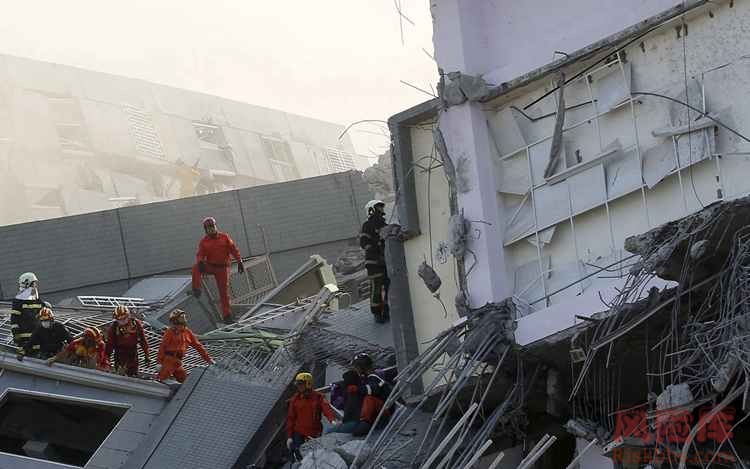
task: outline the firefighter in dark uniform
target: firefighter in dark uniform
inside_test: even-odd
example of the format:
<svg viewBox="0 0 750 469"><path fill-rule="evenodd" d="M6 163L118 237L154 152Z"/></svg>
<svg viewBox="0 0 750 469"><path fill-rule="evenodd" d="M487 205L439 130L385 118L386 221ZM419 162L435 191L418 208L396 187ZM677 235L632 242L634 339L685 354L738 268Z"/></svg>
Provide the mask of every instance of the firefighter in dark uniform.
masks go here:
<svg viewBox="0 0 750 469"><path fill-rule="evenodd" d="M35 274L30 271L21 275L18 280L19 292L13 300L12 305L10 324L12 334L15 345L19 348L18 354L22 356L25 352L25 346L34 331L38 325L38 314L46 304L39 298L38 286L39 282Z"/></svg>
<svg viewBox="0 0 750 469"><path fill-rule="evenodd" d="M51 308L45 306L40 311L38 316L39 326L35 329L30 338L26 343L25 348L26 355L29 356L46 360L56 355L64 348L65 344L71 343L73 339L65 325L55 320L54 314Z"/></svg>
<svg viewBox="0 0 750 469"><path fill-rule="evenodd" d="M388 303L388 294L389 280L387 275L385 259L385 243L380 234L380 230L386 225L384 208L385 204L379 200L370 200L365 207L368 218L362 226L360 237L360 246L365 252L365 265L370 283L370 306L376 322L382 323L387 322L390 318Z"/></svg>

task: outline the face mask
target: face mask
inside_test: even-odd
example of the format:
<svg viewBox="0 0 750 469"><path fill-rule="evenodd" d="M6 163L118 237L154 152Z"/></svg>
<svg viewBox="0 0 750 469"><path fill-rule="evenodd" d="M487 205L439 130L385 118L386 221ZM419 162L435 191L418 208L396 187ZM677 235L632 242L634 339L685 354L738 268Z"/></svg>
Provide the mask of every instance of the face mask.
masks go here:
<svg viewBox="0 0 750 469"><path fill-rule="evenodd" d="M52 325L52 321L42 321L41 323L42 327L46 328L50 328Z"/></svg>
<svg viewBox="0 0 750 469"><path fill-rule="evenodd" d="M117 320L118 324L122 326L126 325L128 323L128 319L120 319L122 320Z"/></svg>

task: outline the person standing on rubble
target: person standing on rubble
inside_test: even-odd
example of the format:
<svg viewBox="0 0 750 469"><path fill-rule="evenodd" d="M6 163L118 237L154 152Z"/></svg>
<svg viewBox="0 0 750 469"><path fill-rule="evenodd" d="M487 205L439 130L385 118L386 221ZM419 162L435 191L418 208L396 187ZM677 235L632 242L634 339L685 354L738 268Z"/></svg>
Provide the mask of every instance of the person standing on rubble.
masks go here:
<svg viewBox="0 0 750 469"><path fill-rule="evenodd" d="M370 200L365 207L368 218L362 225L360 236L360 246L365 252L365 265L370 283L370 307L376 322L381 323L387 322L390 318L388 302L388 290L390 282L387 273L385 259L385 243L380 234L381 229L386 226L385 215L385 204L380 200Z"/></svg>
<svg viewBox="0 0 750 469"><path fill-rule="evenodd" d="M369 355L365 353L359 353L354 357L353 362L354 368L360 377L360 395L363 396L361 409L358 426L351 432L355 436L363 436L367 435L382 409L390 393L390 384L373 371L373 361Z"/></svg>
<svg viewBox="0 0 750 469"><path fill-rule="evenodd" d="M158 354L158 361L161 365L158 375L158 380L163 382L170 377L174 376L177 381L181 383L185 381L187 373L183 366L182 360L186 354L188 346L193 347L207 363L212 364L216 363L210 356L201 343L187 326L187 321L186 312L178 309L170 313L169 319L170 323L170 327L164 333L160 346Z"/></svg>
<svg viewBox="0 0 750 469"><path fill-rule="evenodd" d="M25 345L25 354L29 356L46 360L56 355L62 350L65 345L73 342L72 337L64 324L56 321L52 309L45 306L40 311L38 315L39 326L33 332L30 338ZM20 354L19 359L24 358Z"/></svg>
<svg viewBox="0 0 750 469"><path fill-rule="evenodd" d="M18 293L12 302L10 325L13 338L15 344L18 348L18 354L22 356L25 351L25 347L33 332L38 325L38 317L39 313L46 303L41 300L38 289L39 283L37 276L31 272L26 272L19 276L18 283Z"/></svg>
<svg viewBox="0 0 750 469"><path fill-rule="evenodd" d="M296 375L295 384L297 391L289 401L286 426L287 436L287 447L296 460L301 461L302 457L299 448L307 440L320 437L322 430L321 417L325 416L330 423L337 423L335 413L323 395L313 389L313 375L307 372L301 372Z"/></svg>
<svg viewBox="0 0 750 469"><path fill-rule="evenodd" d="M229 270L232 257L237 261L237 273L243 273L245 269L239 251L231 237L226 233L218 231L216 220L212 217L203 219L203 226L206 234L199 243L196 258L196 263L192 269L192 284L193 294L197 297L201 297L202 275L206 274L214 276L219 293L223 317L225 321L231 321L231 312L229 294Z"/></svg>
<svg viewBox="0 0 750 469"><path fill-rule="evenodd" d="M82 335L70 343L54 357L47 359L47 363L50 367L53 363L60 362L66 364L105 371L109 371L110 367L108 358L105 353L105 344L101 333L96 327L91 327L85 329Z"/></svg>
<svg viewBox="0 0 750 469"><path fill-rule="evenodd" d="M140 345L144 355L146 367L150 366L150 358L148 344L146 340L142 322L135 318L131 317L129 310L126 305L118 305L113 312L114 321L108 331L105 354L109 357L114 351L114 369L118 372L133 377L137 376L139 367L138 358L138 345Z"/></svg>

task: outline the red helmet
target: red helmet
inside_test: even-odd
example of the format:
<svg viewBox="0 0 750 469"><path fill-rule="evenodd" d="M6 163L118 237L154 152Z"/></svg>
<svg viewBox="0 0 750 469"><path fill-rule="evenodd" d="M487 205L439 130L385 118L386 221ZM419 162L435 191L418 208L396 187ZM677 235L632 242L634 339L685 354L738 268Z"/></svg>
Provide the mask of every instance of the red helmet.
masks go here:
<svg viewBox="0 0 750 469"><path fill-rule="evenodd" d="M90 327L92 328L86 328L83 333L83 337L92 339L93 340L97 342L101 340L102 336L98 329L96 328Z"/></svg>
<svg viewBox="0 0 750 469"><path fill-rule="evenodd" d="M202 224L204 227L207 226L214 226L216 225L216 221L214 217L206 217L205 219L204 217Z"/></svg>
<svg viewBox="0 0 750 469"><path fill-rule="evenodd" d="M128 318L129 316L129 310L127 306L125 305L118 305L115 309L113 313L113 318L117 320L123 320Z"/></svg>

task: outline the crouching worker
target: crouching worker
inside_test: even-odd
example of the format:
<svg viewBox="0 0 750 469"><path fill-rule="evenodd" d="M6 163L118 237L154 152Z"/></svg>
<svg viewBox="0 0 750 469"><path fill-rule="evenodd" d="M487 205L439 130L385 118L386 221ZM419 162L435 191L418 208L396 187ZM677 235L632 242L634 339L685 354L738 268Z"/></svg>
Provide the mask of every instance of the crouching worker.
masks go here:
<svg viewBox="0 0 750 469"><path fill-rule="evenodd" d="M287 447L292 454L292 458L301 461L302 456L298 449L306 440L319 437L322 433L321 417L325 416L330 423L336 422L334 411L322 394L312 389L313 379L311 373L303 372L298 374L295 379L296 392L289 401L286 426L287 434Z"/></svg>
<svg viewBox="0 0 750 469"><path fill-rule="evenodd" d="M48 307L43 307L39 312L37 316L39 324L34 330L31 336L24 346L24 351L27 356L34 357L46 360L57 355L62 350L65 345L74 342L66 327L61 323L56 321L52 310ZM22 359L21 354L18 359Z"/></svg>
<svg viewBox="0 0 750 469"><path fill-rule="evenodd" d="M114 368L117 373L122 373L132 377L137 376L139 367L138 358L138 345L140 345L144 355L146 367L150 366L150 361L149 350L142 324L139 320L130 316L129 309L124 305L118 305L113 314L114 322L109 329L106 347L106 354L108 358L114 351Z"/></svg>
<svg viewBox="0 0 750 469"><path fill-rule="evenodd" d="M342 395L341 403L339 408L343 410L343 414L342 423L329 429L326 433L353 433L359 424L362 407L363 396L360 393L360 376L356 371L350 370L343 374L343 378L342 382L336 384L341 387Z"/></svg>
<svg viewBox="0 0 750 469"><path fill-rule="evenodd" d="M182 360L186 353L188 346L193 347L207 363L214 364L215 362L209 355L203 346L193 333L187 326L187 321L186 312L176 308L169 316L170 326L164 333L160 346L158 354L158 362L162 365L158 375L158 380L162 382L168 378L173 376L177 381L181 383L185 381L187 373L183 366Z"/></svg>
<svg viewBox="0 0 750 469"><path fill-rule="evenodd" d="M360 378L360 386L359 391L362 398L362 406L358 423L352 434L358 437L367 435L374 424L384 405L390 393L391 387L389 383L375 373L373 367L373 360L365 353L359 353L354 357L353 362L354 367ZM387 417L391 414L387 409L383 415Z"/></svg>
<svg viewBox="0 0 750 469"><path fill-rule="evenodd" d="M80 337L74 340L66 346L63 350L53 357L47 360L47 365L51 365L56 362L93 369L108 371L110 367L108 359L105 353L105 344L101 334L97 328L87 328Z"/></svg>

